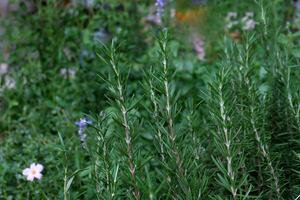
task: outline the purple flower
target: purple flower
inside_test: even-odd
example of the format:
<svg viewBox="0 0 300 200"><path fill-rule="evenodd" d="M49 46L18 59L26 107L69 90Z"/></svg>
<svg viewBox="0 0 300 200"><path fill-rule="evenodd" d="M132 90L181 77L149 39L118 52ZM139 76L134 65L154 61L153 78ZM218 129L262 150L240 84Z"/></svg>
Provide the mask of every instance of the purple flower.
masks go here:
<svg viewBox="0 0 300 200"><path fill-rule="evenodd" d="M163 16L165 6L166 2L166 0L156 0L155 7L156 5L156 14L161 17L162 16Z"/></svg>
<svg viewBox="0 0 300 200"><path fill-rule="evenodd" d="M204 60L205 58L204 40L200 37L198 36L194 36L193 39L194 48L198 57L199 60Z"/></svg>
<svg viewBox="0 0 300 200"><path fill-rule="evenodd" d="M78 121L74 123L80 128L84 128L88 125L91 125L92 123L92 121L87 118L82 118Z"/></svg>
<svg viewBox="0 0 300 200"><path fill-rule="evenodd" d="M298 10L300 10L300 0L299 0L295 2L295 8Z"/></svg>
<svg viewBox="0 0 300 200"><path fill-rule="evenodd" d="M157 15L148 15L146 18L146 20L157 25L160 25L161 23L161 17Z"/></svg>
<svg viewBox="0 0 300 200"><path fill-rule="evenodd" d="M75 122L75 125L78 126L79 130L78 128L78 134L82 143L85 144L87 135L84 133L87 126L92 124L92 121L87 118L81 118L79 121Z"/></svg>

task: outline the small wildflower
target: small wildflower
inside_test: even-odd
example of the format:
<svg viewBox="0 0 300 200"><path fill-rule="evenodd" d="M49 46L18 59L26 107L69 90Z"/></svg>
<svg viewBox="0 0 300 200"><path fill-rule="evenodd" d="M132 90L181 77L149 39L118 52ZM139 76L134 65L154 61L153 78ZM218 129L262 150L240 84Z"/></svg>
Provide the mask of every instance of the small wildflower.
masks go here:
<svg viewBox="0 0 300 200"><path fill-rule="evenodd" d="M226 19L229 21L230 20L232 20L232 18L236 18L237 17L237 13L235 12L228 12Z"/></svg>
<svg viewBox="0 0 300 200"><path fill-rule="evenodd" d="M245 30L253 30L255 27L257 23L255 20L253 20L254 13L252 12L246 12L244 17L241 20L242 25L243 25L242 29Z"/></svg>
<svg viewBox="0 0 300 200"><path fill-rule="evenodd" d="M78 126L79 130L78 128L78 134L80 139L83 144L85 144L87 135L84 133L87 126L92 124L92 121L86 118L81 118L79 121L75 122L75 125Z"/></svg>
<svg viewBox="0 0 300 200"><path fill-rule="evenodd" d="M8 73L8 64L6 63L1 63L0 66L0 75L2 75Z"/></svg>
<svg viewBox="0 0 300 200"><path fill-rule="evenodd" d="M62 68L60 71L60 75L65 78L69 78L68 77L71 79L75 78L76 73L76 69L74 68Z"/></svg>
<svg viewBox="0 0 300 200"><path fill-rule="evenodd" d="M243 30L253 30L255 27L257 23L257 22L252 19L248 19L245 23L243 27Z"/></svg>
<svg viewBox="0 0 300 200"><path fill-rule="evenodd" d="M156 4L155 2L156 8L156 14L161 17L162 16L163 16L165 6L166 2L166 0L156 0Z"/></svg>
<svg viewBox="0 0 300 200"><path fill-rule="evenodd" d="M297 0L294 5L297 10L300 11L300 0Z"/></svg>
<svg viewBox="0 0 300 200"><path fill-rule="evenodd" d="M92 121L86 118L81 118L80 120L75 123L79 128L84 128L88 125L91 125L92 123Z"/></svg>
<svg viewBox="0 0 300 200"><path fill-rule="evenodd" d="M170 16L173 20L176 16L176 9L172 8L171 10L170 8Z"/></svg>
<svg viewBox="0 0 300 200"><path fill-rule="evenodd" d="M239 23L238 21L234 20L237 16L237 13L235 12L228 12L228 13L225 20L226 20L226 24L227 22L226 27L228 29L230 29Z"/></svg>
<svg viewBox="0 0 300 200"><path fill-rule="evenodd" d="M4 88L11 89L15 89L16 87L16 83L15 79L11 78L13 77L7 76L6 75L4 82Z"/></svg>
<svg viewBox="0 0 300 200"><path fill-rule="evenodd" d="M157 15L148 15L146 18L147 21L157 25L160 25L161 23L161 17Z"/></svg>
<svg viewBox="0 0 300 200"><path fill-rule="evenodd" d="M35 178L39 180L42 178L42 174L41 173L44 167L42 166L44 165L32 163L29 168L24 169L22 173L26 177L28 181L33 181L34 179Z"/></svg>
<svg viewBox="0 0 300 200"><path fill-rule="evenodd" d="M194 46L194 48L196 52L199 59L200 60L204 60L205 56L204 42L202 38L197 36L195 36L193 40Z"/></svg>

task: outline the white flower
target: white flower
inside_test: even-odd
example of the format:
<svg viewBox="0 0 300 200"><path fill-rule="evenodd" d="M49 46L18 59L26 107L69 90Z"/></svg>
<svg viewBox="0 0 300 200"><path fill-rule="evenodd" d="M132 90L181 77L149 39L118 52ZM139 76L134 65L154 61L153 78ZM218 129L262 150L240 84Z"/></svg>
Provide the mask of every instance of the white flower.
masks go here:
<svg viewBox="0 0 300 200"><path fill-rule="evenodd" d="M230 18L236 18L237 17L237 13L235 12L228 12L227 17Z"/></svg>
<svg viewBox="0 0 300 200"><path fill-rule="evenodd" d="M41 173L44 167L40 164L31 163L30 168L28 168L24 169L22 173L25 177L26 176L28 181L33 181L34 179L35 178L40 180L42 178L42 174Z"/></svg>
<svg viewBox="0 0 300 200"><path fill-rule="evenodd" d="M76 68L63 68L60 70L60 74L63 78L67 78L69 77L70 79L74 79L76 75Z"/></svg>
<svg viewBox="0 0 300 200"><path fill-rule="evenodd" d="M230 29L232 28L239 23L237 20L233 20L237 18L238 14L235 12L228 12L228 13L225 20L227 24L226 25L226 29Z"/></svg>
<svg viewBox="0 0 300 200"><path fill-rule="evenodd" d="M257 24L257 22L252 19L250 19L246 21L243 27L244 30L253 30Z"/></svg>
<svg viewBox="0 0 300 200"><path fill-rule="evenodd" d="M235 12L228 12L226 17L226 21L228 22L233 21L231 20L237 17L237 13Z"/></svg>
<svg viewBox="0 0 300 200"><path fill-rule="evenodd" d="M6 76L4 82L4 88L11 89L15 89L16 87L16 83L15 79L9 76Z"/></svg>
<svg viewBox="0 0 300 200"><path fill-rule="evenodd" d="M0 66L0 75L2 75L8 73L8 64L6 63L1 63Z"/></svg>
<svg viewBox="0 0 300 200"><path fill-rule="evenodd" d="M176 9L172 8L171 10L170 8L170 16L171 18L175 18L176 14Z"/></svg>

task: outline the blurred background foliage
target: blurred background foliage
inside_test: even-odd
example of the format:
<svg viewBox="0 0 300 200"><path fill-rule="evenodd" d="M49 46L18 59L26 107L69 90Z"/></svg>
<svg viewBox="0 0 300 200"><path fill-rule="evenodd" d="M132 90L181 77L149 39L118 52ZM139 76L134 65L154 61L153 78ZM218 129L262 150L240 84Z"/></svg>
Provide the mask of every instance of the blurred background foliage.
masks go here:
<svg viewBox="0 0 300 200"><path fill-rule="evenodd" d="M64 157L59 145L58 131L65 139L68 154L66 163L71 171L86 168L91 158L83 151L78 139L74 122L84 114L96 115L109 106L106 100L107 85L97 75L110 72L109 67L96 56L102 44L109 44L113 38L120 42L120 61L125 68L121 70L122 74L128 75L127 86L128 93L142 97L145 91L141 86L145 70L157 66L158 59L156 37L161 27L169 27L172 37L170 42L171 56L172 79L183 103L189 98L200 101L200 95L217 71L224 48L224 37L230 38L238 46L246 40L247 33L240 27L233 30L225 29L227 12L237 12L240 17L246 12L254 12L254 18L258 21L260 10L255 1L225 0L190 0L169 0L161 25L155 21L155 2L150 0L84 0L47 0L10 0L9 12L1 18L1 48L0 63L9 65L8 72L0 75L1 90L0 95L0 199L61 199L64 173L63 168L64 162L58 161ZM278 38L268 38L288 48L285 50L294 55L290 59L297 63L300 56L299 41L299 17L295 16L293 1L276 0L265 1L270 32L282 31ZM270 88L265 67L265 47L260 42L254 45L257 58L254 62L260 76L256 79L262 93ZM26 184L21 176L21 170L30 162L42 162L46 167L43 181L40 183ZM79 178L75 180L72 196L87 199L93 199L94 191L87 183L91 176L91 168L79 172ZM201 37L204 41L205 59L199 59L195 45L195 37ZM12 78L13 88L5 88L7 77ZM259 28L256 34L264 41L263 28Z"/></svg>

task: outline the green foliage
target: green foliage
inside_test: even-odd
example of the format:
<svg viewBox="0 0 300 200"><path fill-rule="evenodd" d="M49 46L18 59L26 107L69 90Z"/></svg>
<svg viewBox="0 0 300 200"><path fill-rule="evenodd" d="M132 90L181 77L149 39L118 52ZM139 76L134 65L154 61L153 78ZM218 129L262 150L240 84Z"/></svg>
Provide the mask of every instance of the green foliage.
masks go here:
<svg viewBox="0 0 300 200"><path fill-rule="evenodd" d="M9 23L3 21L6 31L3 37L8 41L5 48L10 50L9 60L1 57L1 63L9 63L9 73L0 74L0 199L152 199L233 199L296 199L300 194L300 147L299 32L296 13L293 20L281 18L292 13L292 8L281 0L272 2L264 0L242 3L238 1L210 1L207 7L218 14L207 18L209 22L201 32L212 27L207 33L205 49L209 49L206 60L199 60L187 39L195 34L181 29L168 15L161 24L153 25L146 22L147 9L155 2L125 1L95 1L91 7L80 3L71 6L55 0L47 1L37 1L36 6L32 11L20 9L19 14L9 17ZM226 13L235 10L242 14L251 8L258 26L250 31L239 28L239 39L235 40L218 24L223 24L224 18L210 26L219 15L224 17ZM44 167L42 180L27 181L21 171L32 163L41 163ZM79 138L80 129L74 125L83 115L93 121L85 128L86 140ZM12 89L5 86L7 77L13 78L16 82ZM183 1L169 1L168 6L179 6ZM286 19L295 24L283 27ZM189 12L188 4L182 11ZM166 14L173 9L166 9Z"/></svg>

